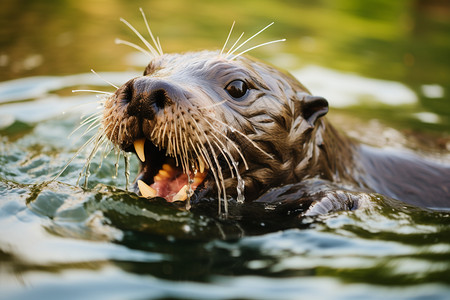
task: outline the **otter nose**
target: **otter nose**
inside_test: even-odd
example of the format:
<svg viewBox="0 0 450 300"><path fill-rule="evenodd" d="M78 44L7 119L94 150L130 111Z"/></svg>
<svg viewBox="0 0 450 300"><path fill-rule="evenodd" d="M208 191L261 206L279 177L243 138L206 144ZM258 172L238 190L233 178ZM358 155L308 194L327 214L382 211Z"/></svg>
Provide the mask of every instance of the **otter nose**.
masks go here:
<svg viewBox="0 0 450 300"><path fill-rule="evenodd" d="M183 99L184 93L182 89L173 83L164 80L145 77L139 77L127 82L124 86L124 94L123 98L128 104L127 109L128 115L149 119L153 119L157 112L174 103Z"/></svg>

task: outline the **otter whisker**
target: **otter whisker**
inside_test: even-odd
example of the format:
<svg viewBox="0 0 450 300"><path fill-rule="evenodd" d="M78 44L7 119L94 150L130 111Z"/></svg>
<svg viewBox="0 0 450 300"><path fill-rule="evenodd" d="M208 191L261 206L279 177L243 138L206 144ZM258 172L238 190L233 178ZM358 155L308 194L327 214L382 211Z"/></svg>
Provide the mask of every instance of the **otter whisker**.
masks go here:
<svg viewBox="0 0 450 300"><path fill-rule="evenodd" d="M192 148L197 158L197 165L198 163L197 169L200 169L200 161L199 163L200 156L198 152L197 151L196 146L195 148L194 143L190 137L189 136L188 141L190 144L191 146L191 150Z"/></svg>
<svg viewBox="0 0 450 300"><path fill-rule="evenodd" d="M267 45L279 42L283 42L287 40L285 39L278 39L280 40L276 40L260 44L252 47L248 49L243 51L236 55L231 58L230 60L232 60L254 49Z"/></svg>
<svg viewBox="0 0 450 300"><path fill-rule="evenodd" d="M233 170L232 165L229 160L229 156L232 160L232 158L231 154L227 151L227 154L223 151L227 149L223 148L224 146L221 147L218 143L218 142L223 145L220 140L219 142L216 136L214 141L213 139L213 142L215 145L217 147L224 158L230 170L232 178L234 178L235 177L232 171Z"/></svg>
<svg viewBox="0 0 450 300"><path fill-rule="evenodd" d="M92 141L96 138L96 135L94 135L85 142L77 151L72 157L66 164L62 169L52 180L53 181L59 178L62 174L73 161Z"/></svg>
<svg viewBox="0 0 450 300"><path fill-rule="evenodd" d="M244 34L244 32L241 33L241 34L232 46L228 51L225 56L226 59L230 54L231 51L233 51L233 49L238 43L240 41Z"/></svg>
<svg viewBox="0 0 450 300"><path fill-rule="evenodd" d="M109 124L104 129L105 133L107 131L109 131L109 135L107 134L109 139L112 141L114 140L114 138L113 136L115 131L119 124L119 122L115 121L114 121ZM110 132L109 129L112 125L112 129Z"/></svg>
<svg viewBox="0 0 450 300"><path fill-rule="evenodd" d="M215 167L218 177L218 182L216 177L216 184L219 191L219 201L224 201L224 206L225 214L229 213L228 212L228 205L227 201L225 185L221 166L217 158L217 155L213 147L209 138L204 131L200 131L203 135L206 140L207 144L208 145L215 163ZM223 199L221 200L220 194L220 186L222 186L223 194ZM194 118L192 118L198 129L199 130L200 130L197 123ZM219 215L221 211L221 205L219 205ZM211 164L211 170L214 170L212 163Z"/></svg>
<svg viewBox="0 0 450 300"><path fill-rule="evenodd" d="M248 42L265 30L269 27L273 25L275 23L273 22L272 22L256 33L246 40L236 48L232 51L228 53L226 58L227 58L232 55L239 49L243 46Z"/></svg>
<svg viewBox="0 0 450 300"><path fill-rule="evenodd" d="M118 140L119 144L122 144L124 140L125 136L126 137L123 133L125 130L125 128L126 126L124 121L121 121L118 130L118 134L119 138Z"/></svg>
<svg viewBox="0 0 450 300"><path fill-rule="evenodd" d="M152 59L154 58L154 56L146 50L139 46L131 42L116 38L115 41L116 44L121 44L129 46L143 53L148 56Z"/></svg>
<svg viewBox="0 0 450 300"><path fill-rule="evenodd" d="M246 135L237 129L223 122L216 118L214 118L214 120L221 124L230 129L231 132L239 134L241 136L247 140L253 146L258 150L271 159L274 159L273 156L268 153L261 148Z"/></svg>
<svg viewBox="0 0 450 300"><path fill-rule="evenodd" d="M70 138L72 135L87 124L92 123L100 123L101 121L101 116L102 112L97 112L84 119L81 123L80 121L80 125L71 132L68 137ZM83 136L86 134L84 133L81 135Z"/></svg>
<svg viewBox="0 0 450 300"><path fill-rule="evenodd" d="M90 130L91 127L95 125L100 125L102 122L101 118L101 114L94 114L84 120L83 121L77 129L79 129L89 124L89 125L85 131L85 132L89 130ZM85 135L85 133L82 134Z"/></svg>
<svg viewBox="0 0 450 300"><path fill-rule="evenodd" d="M177 147L178 145L176 135L175 125L173 122L169 125L171 125L170 130L170 135L172 143L172 155L175 157L176 161L176 166L178 166L182 163L179 160L177 153Z"/></svg>
<svg viewBox="0 0 450 300"><path fill-rule="evenodd" d="M153 42L159 53L159 55L163 55L164 54L162 50L161 46L158 38L158 41L155 40L154 35L153 35L148 23L147 19L144 12L142 8L139 8L140 11L144 20L147 30Z"/></svg>
<svg viewBox="0 0 450 300"><path fill-rule="evenodd" d="M171 141L172 142L171 147L172 145L171 153L175 158L176 166L179 166L178 156L176 155L177 151L177 146L176 137L172 138L172 135L174 131L174 126L173 122L169 125L171 125L169 133L169 141Z"/></svg>
<svg viewBox="0 0 450 300"><path fill-rule="evenodd" d="M105 116L105 112L103 111L101 112L99 112L99 114L103 114L103 116L101 118L103 123L105 123L105 121L108 121L112 118L114 118L114 115Z"/></svg>
<svg viewBox="0 0 450 300"><path fill-rule="evenodd" d="M84 188L87 188L88 180L89 175L90 177L90 165L93 158L97 152L99 145L104 137L104 136L101 131L99 131L89 140L89 144L94 141L94 145L88 157L86 162L79 175L79 177L77 181L77 185L78 185L80 180L83 176L85 177Z"/></svg>
<svg viewBox="0 0 450 300"><path fill-rule="evenodd" d="M101 152L100 159L100 161L97 169L100 169L102 165L104 158L109 154L112 149L112 148L108 147L110 146L110 142L102 133L101 139L98 144L97 150L94 155L94 156L99 152Z"/></svg>
<svg viewBox="0 0 450 300"><path fill-rule="evenodd" d="M220 55L221 56L222 56L228 42L232 33L235 23L235 21L233 21L232 25L227 37L225 42L221 50Z"/></svg>
<svg viewBox="0 0 450 300"><path fill-rule="evenodd" d="M188 130L183 114L181 114L181 119L183 126L179 126L180 135L182 139L182 147L184 150L184 151L186 158L186 162L189 163L189 161L194 161L194 159L190 159L189 156L190 153L192 157L192 153L189 151L188 150L189 147L186 135L182 133L183 128L186 133ZM188 168L189 170L189 165Z"/></svg>
<svg viewBox="0 0 450 300"><path fill-rule="evenodd" d="M94 123L90 125L88 126L90 127L86 128L86 129L82 134L81 136L84 136L93 130L99 128L101 125L101 123Z"/></svg>
<svg viewBox="0 0 450 300"><path fill-rule="evenodd" d="M212 168L213 165L207 150L205 146L203 144L203 149L198 149L204 152L204 155L202 156L206 157L207 160L210 166L210 169L213 174L214 179L216 184L218 196L219 203L219 207L218 211L219 215L221 214L222 210L222 206L221 204L222 200L221 195L222 197L222 186L220 183L220 181L217 172L213 166ZM212 149L214 159L215 159L217 164L218 164L215 155L214 151ZM224 198L225 200L227 199L225 198Z"/></svg>
<svg viewBox="0 0 450 300"><path fill-rule="evenodd" d="M158 127L155 126L150 134L151 138L153 136L156 130L158 130Z"/></svg>
<svg viewBox="0 0 450 300"><path fill-rule="evenodd" d="M203 151L200 151L200 152L202 155L202 157L207 165L208 168L212 169L213 167L213 166L207 155L205 158ZM207 150L203 143L200 142L201 140L197 132L195 130L195 132L197 139L197 148L200 149L199 145L204 149L207 154Z"/></svg>
<svg viewBox="0 0 450 300"><path fill-rule="evenodd" d="M184 162L185 166L185 172L189 177L189 172L190 168L189 163L190 159L189 158L189 153L187 149L186 144L185 138L181 131L181 126L179 127L180 141L180 146Z"/></svg>
<svg viewBox="0 0 450 300"><path fill-rule="evenodd" d="M211 149L214 155L214 159L216 163L217 172L219 176L219 180L222 185L223 193L223 197L221 202L223 203L224 207L224 214L227 215L228 213L228 204L226 192L225 183L223 175L222 169L217 159L216 153L214 151L212 147ZM219 213L220 215L220 211L219 209ZM219 200L220 202L220 197Z"/></svg>
<svg viewBox="0 0 450 300"><path fill-rule="evenodd" d="M181 126L178 124L176 124L175 129L175 138L177 146L177 153L180 158L181 166L182 164L183 173L187 174L189 168L188 164L186 160L186 154L183 147L182 140ZM176 119L176 122L178 123L178 119Z"/></svg>
<svg viewBox="0 0 450 300"><path fill-rule="evenodd" d="M215 138L214 142L222 154L228 165L231 172L232 177L234 178L234 175L232 171L233 169L232 167L229 159L231 159L234 163L234 159L232 155L229 151L229 150L219 138L212 132L209 133L213 136L214 140ZM205 119L205 120L210 126L213 130L223 135L221 132ZM220 145L220 146L216 143L218 142ZM233 144L232 140L231 143ZM226 154L224 152L225 150Z"/></svg>
<svg viewBox="0 0 450 300"><path fill-rule="evenodd" d="M92 69L91 68L91 72L101 79L102 80L107 83L113 87L117 89L119 89L119 87L118 87L109 81L105 79L101 76L95 71Z"/></svg>
<svg viewBox="0 0 450 300"><path fill-rule="evenodd" d="M167 127L167 121L165 124L164 122L164 126L162 132L162 137L165 137L165 135ZM163 143L161 142L160 144L159 140L160 142L161 135L158 135L158 144L160 145ZM161 133L161 130L158 132ZM161 126L160 128L162 128Z"/></svg>
<svg viewBox="0 0 450 300"><path fill-rule="evenodd" d="M195 130L195 132L199 140L201 140L197 132L201 132L205 140L206 140L210 147L213 152L215 151L212 148L209 138L203 130L200 130L200 128L197 122L193 117L192 120L195 125L196 128L197 126L197 130ZM213 134L215 133L210 132L214 137L215 139L220 140ZM216 160L216 154L214 152L214 157ZM221 147L217 146L217 149L218 147L221 152ZM226 159L226 155L222 153ZM225 145L221 144L223 145L223 148L225 148ZM217 165L218 163L217 159L216 161ZM228 159L227 162L228 164ZM212 168L212 165L211 166Z"/></svg>
<svg viewBox="0 0 450 300"><path fill-rule="evenodd" d="M115 175L113 176L117 177L118 175L119 163L121 151L117 148L118 147L114 145L115 152L116 156L116 160L114 165L115 167Z"/></svg>
<svg viewBox="0 0 450 300"><path fill-rule="evenodd" d="M231 167L230 163L224 153L221 151L228 163L232 177L234 179L234 175L232 171L234 168L236 175L237 180L238 178L238 196L237 200L242 202L243 198L242 193L245 187L245 184L242 179L240 175L238 167L238 163L234 158L227 147L225 147L219 138L212 133L210 133L214 135L216 140L222 145L224 150L226 151L227 155L231 161L232 166L234 167ZM237 147L234 142L228 139L231 143L231 144L237 151L240 155L246 167L248 170L248 166L246 161L241 152ZM212 128L221 134L223 133L213 126L211 126ZM227 138L226 135L225 138Z"/></svg>
<svg viewBox="0 0 450 300"><path fill-rule="evenodd" d="M82 92L88 92L100 94L112 95L114 94L113 92L109 92L97 90L84 89L81 89L77 90L72 90L73 93Z"/></svg>
<svg viewBox="0 0 450 300"><path fill-rule="evenodd" d="M83 125L90 122L94 120L100 122L102 120L101 116L103 115L103 111L99 111L94 113L93 113L86 117L82 117L83 121L79 123L82 125Z"/></svg>
<svg viewBox="0 0 450 300"><path fill-rule="evenodd" d="M101 152L99 165L97 169L100 169L102 165L104 158L106 158L109 154L113 148L112 149L110 141L106 138L105 137L99 147L99 149Z"/></svg>
<svg viewBox="0 0 450 300"><path fill-rule="evenodd" d="M160 55L163 55L164 52L163 51L159 37L157 35L156 39L157 41L157 45L159 50L162 54Z"/></svg>
<svg viewBox="0 0 450 300"><path fill-rule="evenodd" d="M248 170L248 165L246 160L243 154L234 141L233 141L221 131L214 126L205 118L205 120L210 126L213 129L226 139L226 140L230 142L230 143L235 149L242 159L244 163L246 170ZM228 127L232 128L231 126ZM214 120L216 120L215 118Z"/></svg>
<svg viewBox="0 0 450 300"><path fill-rule="evenodd" d="M129 22L122 18L120 18L121 23L122 22L130 28L139 38L147 47L150 51L151 53L154 57L158 57L159 55L156 49L140 34L138 30L133 27Z"/></svg>
<svg viewBox="0 0 450 300"><path fill-rule="evenodd" d="M126 187L126 191L128 191L129 182L130 172L130 154L127 153L123 151L121 151L124 158L125 170Z"/></svg>

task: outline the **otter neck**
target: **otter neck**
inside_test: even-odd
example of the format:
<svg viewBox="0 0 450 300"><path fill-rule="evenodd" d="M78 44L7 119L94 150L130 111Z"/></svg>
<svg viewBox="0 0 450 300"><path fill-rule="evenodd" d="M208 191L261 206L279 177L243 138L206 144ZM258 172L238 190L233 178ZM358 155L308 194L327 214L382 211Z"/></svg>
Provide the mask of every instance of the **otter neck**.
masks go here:
<svg viewBox="0 0 450 300"><path fill-rule="evenodd" d="M316 165L311 167L316 170L316 176L328 180L335 182L355 184L359 182L354 178L358 178L359 169L356 163L358 153L356 144L350 139L341 133L329 123L326 119L322 119L315 135L316 139L320 139L320 141L315 140L316 149L315 153L317 157L314 160Z"/></svg>

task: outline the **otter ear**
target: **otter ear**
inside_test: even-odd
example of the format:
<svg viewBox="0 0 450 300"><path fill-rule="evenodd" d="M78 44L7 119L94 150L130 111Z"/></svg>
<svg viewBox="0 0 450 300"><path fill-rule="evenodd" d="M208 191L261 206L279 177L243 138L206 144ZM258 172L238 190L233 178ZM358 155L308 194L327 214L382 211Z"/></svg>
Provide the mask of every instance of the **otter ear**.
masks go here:
<svg viewBox="0 0 450 300"><path fill-rule="evenodd" d="M301 109L302 117L312 126L314 126L315 121L319 118L325 115L328 111L328 102L325 98L318 96L306 95L303 97L303 101Z"/></svg>

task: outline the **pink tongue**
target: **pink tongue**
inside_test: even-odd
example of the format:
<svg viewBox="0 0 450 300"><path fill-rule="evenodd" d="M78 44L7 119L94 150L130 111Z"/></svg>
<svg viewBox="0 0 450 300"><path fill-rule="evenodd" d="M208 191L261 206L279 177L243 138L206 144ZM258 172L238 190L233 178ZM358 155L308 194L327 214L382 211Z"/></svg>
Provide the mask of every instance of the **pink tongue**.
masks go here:
<svg viewBox="0 0 450 300"><path fill-rule="evenodd" d="M157 195L160 197L167 198L165 199L171 200L175 194L176 195L179 192L182 187L188 183L188 178L186 174L181 174L181 175L173 179L169 178L167 179L159 180L152 184L151 187L155 189L157 191Z"/></svg>

